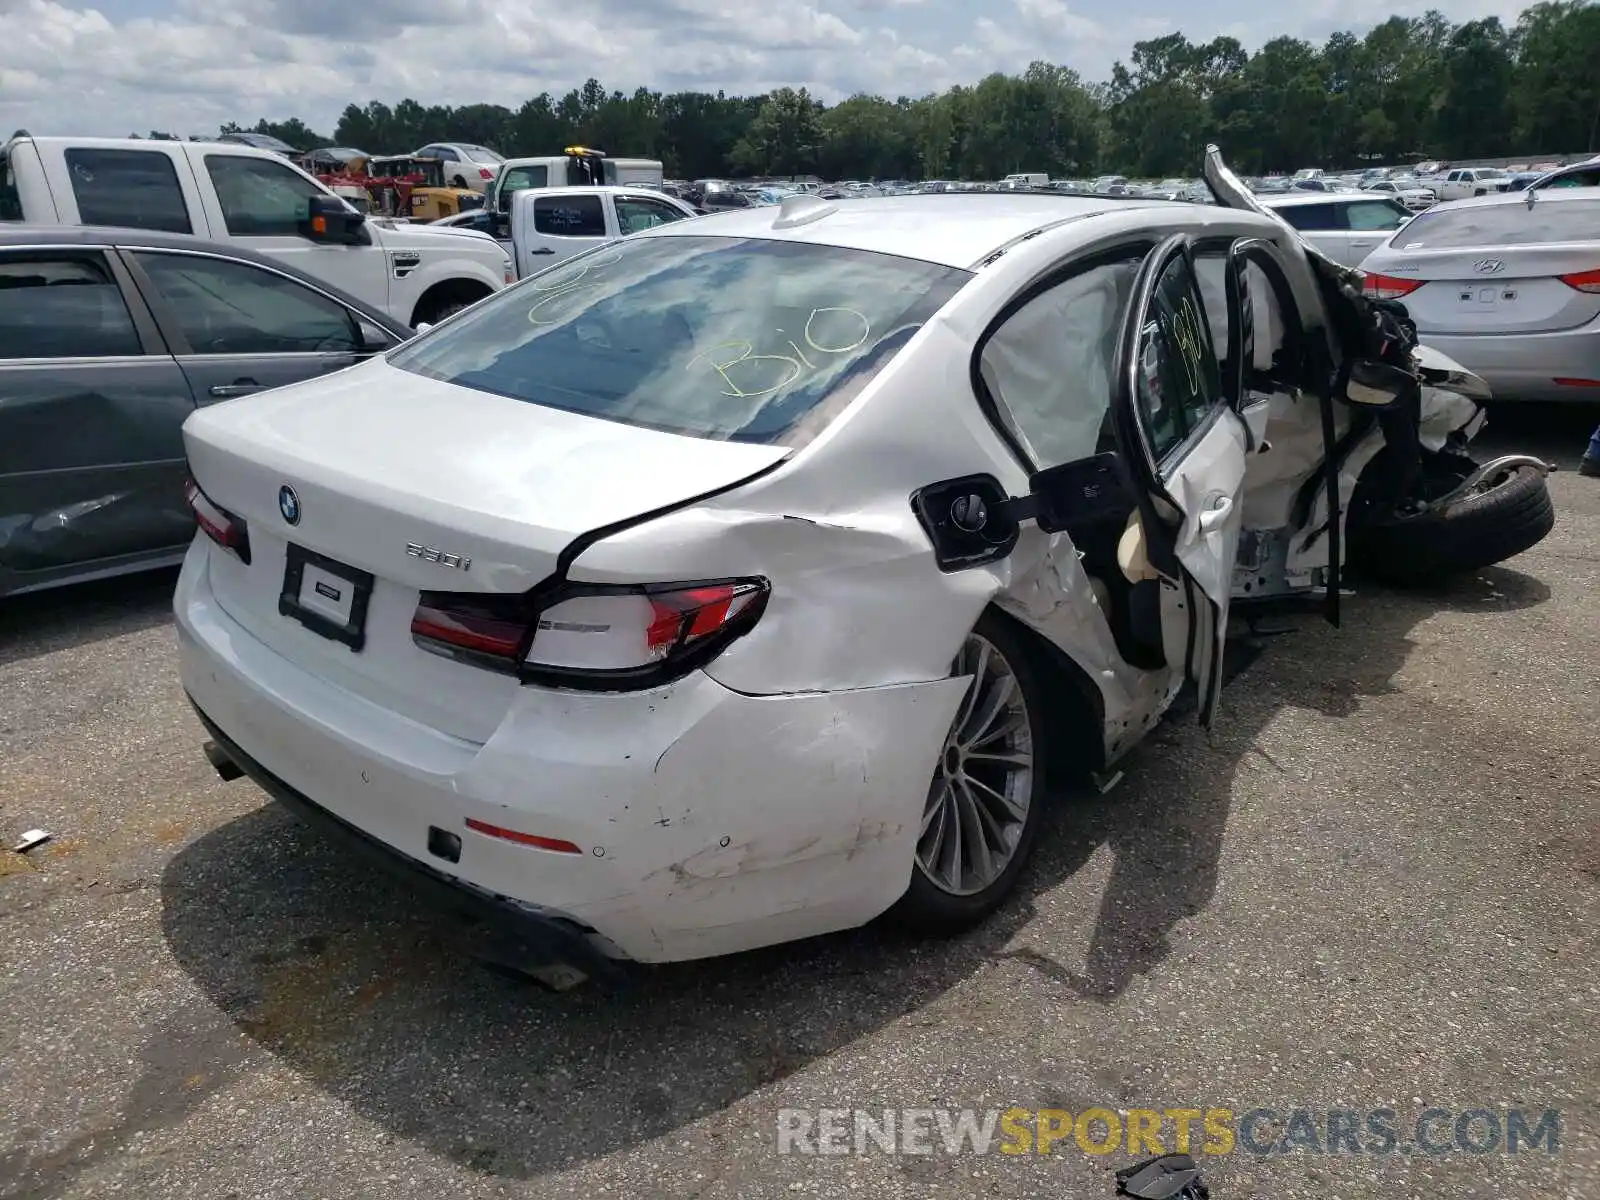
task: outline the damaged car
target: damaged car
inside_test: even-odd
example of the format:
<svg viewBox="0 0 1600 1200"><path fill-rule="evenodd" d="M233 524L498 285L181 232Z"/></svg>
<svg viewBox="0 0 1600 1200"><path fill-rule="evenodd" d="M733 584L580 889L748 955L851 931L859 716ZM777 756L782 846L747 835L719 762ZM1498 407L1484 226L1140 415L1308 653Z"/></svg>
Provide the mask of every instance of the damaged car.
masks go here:
<svg viewBox="0 0 1600 1200"><path fill-rule="evenodd" d="M885 913L934 934L969 928L1006 900L1037 842L1051 775L1106 773L1189 691L1204 723L1217 715L1230 608L1312 598L1337 622L1344 563L1430 579L1496 562L1539 541L1552 520L1541 461L1470 458L1484 392L1469 374L1418 347L1403 308L1362 296L1360 275L1321 256L1255 200L1212 151L1205 167L1215 206L1049 193L935 194L832 202L812 195L651 229L564 261L349 372L198 411L183 429L199 526L175 595L182 682L210 735L206 751L225 779L247 774L278 800L479 919L503 958L544 979L614 974L624 965L708 957L860 925Z"/></svg>

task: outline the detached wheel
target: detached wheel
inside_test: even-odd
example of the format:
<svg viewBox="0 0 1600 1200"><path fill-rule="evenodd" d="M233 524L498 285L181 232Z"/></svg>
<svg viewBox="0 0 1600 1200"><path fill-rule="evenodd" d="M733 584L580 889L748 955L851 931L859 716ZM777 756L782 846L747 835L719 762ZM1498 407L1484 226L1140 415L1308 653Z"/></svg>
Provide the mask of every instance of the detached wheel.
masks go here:
<svg viewBox="0 0 1600 1200"><path fill-rule="evenodd" d="M1543 472L1526 465L1513 467L1488 478L1474 490L1442 509L1411 517L1368 511L1359 525L1349 529L1350 565L1367 578L1400 586L1426 584L1454 574L1478 570L1520 554L1540 542L1554 527L1554 509ZM1359 486L1352 505L1352 518L1362 511Z"/></svg>
<svg viewBox="0 0 1600 1200"><path fill-rule="evenodd" d="M891 913L900 922L926 933L951 934L969 928L997 909L1013 889L1037 840L1045 801L1043 688L1024 638L995 614L986 613L965 641L951 675L973 677L934 768L921 825L910 886Z"/></svg>

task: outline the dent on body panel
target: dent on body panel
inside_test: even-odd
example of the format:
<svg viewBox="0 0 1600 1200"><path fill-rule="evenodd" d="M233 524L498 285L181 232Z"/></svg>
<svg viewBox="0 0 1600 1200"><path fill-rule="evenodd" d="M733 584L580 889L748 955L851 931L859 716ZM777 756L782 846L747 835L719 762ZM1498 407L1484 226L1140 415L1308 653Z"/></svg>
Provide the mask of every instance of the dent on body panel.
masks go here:
<svg viewBox="0 0 1600 1200"><path fill-rule="evenodd" d="M893 507L887 502L873 509L766 512L743 509L700 510L676 524L684 537L715 548L716 575L762 574L773 581L773 589L758 627L708 665L707 673L732 689L756 693L817 691L877 687L946 677L962 640L1001 585L1003 566L944 575L933 564L927 541L907 501ZM704 561L691 550L688 561Z"/></svg>
<svg viewBox="0 0 1600 1200"><path fill-rule="evenodd" d="M708 904L694 922L714 926L720 922L808 907L842 892L879 895L883 908L896 899L909 877L921 812L934 760L965 689L964 680L945 681L746 702L738 708L738 738L714 720L690 729L663 754L656 777L668 788L683 790L681 818L668 827L652 827L656 843L649 848L644 890L670 901L690 899ZM689 784L709 771L713 785L690 795Z"/></svg>
<svg viewBox="0 0 1600 1200"><path fill-rule="evenodd" d="M83 368L24 367L0 372L0 565L11 570L39 570L181 544L194 529L181 493L183 452L179 428L192 408L187 386L175 365L168 362Z"/></svg>
<svg viewBox="0 0 1600 1200"><path fill-rule="evenodd" d="M1007 564L1006 575L994 599L997 606L1050 641L1081 669L1101 693L1105 718L1104 745L1108 763L1137 739L1127 731L1143 728L1144 718L1158 712L1171 699L1173 672L1149 672L1127 664L1119 652L1106 614L1071 539L1065 533L1047 534L1032 527L1025 531Z"/></svg>

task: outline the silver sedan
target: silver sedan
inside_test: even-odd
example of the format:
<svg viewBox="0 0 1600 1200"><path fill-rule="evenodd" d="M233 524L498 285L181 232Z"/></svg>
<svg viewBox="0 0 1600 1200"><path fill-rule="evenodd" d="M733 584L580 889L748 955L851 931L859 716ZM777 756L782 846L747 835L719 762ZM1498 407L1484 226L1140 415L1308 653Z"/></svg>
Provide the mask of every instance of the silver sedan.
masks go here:
<svg viewBox="0 0 1600 1200"><path fill-rule="evenodd" d="M1514 194L1498 194L1439 205L1406 224L1362 262L1368 293L1404 301L1423 341L1485 378L1498 398L1527 400L1600 401L1600 187L1580 187Z"/></svg>

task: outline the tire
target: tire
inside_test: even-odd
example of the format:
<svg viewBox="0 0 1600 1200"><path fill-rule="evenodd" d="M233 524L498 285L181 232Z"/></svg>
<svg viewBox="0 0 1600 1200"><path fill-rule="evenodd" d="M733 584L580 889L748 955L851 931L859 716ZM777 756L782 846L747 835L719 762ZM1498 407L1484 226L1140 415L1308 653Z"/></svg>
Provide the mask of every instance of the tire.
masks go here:
<svg viewBox="0 0 1600 1200"><path fill-rule="evenodd" d="M491 294L485 289L481 294L467 297L447 291L443 294L427 300L426 304L419 307L413 322L413 327L424 322L434 326Z"/></svg>
<svg viewBox="0 0 1600 1200"><path fill-rule="evenodd" d="M892 920L923 933L948 936L971 928L999 907L1013 891L1040 834L1047 787L1045 702L1049 691L1037 665L1041 657L1020 631L995 612L985 612L963 646L951 674L973 673L981 661L984 670L964 697L933 773L908 889L890 913ZM974 827L988 834L980 842L991 851L988 865L972 853L973 843L966 841ZM981 718L1009 678L1012 699L1003 703L992 721ZM1027 768L991 759L997 745L1006 753L1027 758ZM952 830L967 835L952 844ZM1007 851L1003 861L992 852L996 849ZM1003 742L994 735L1003 728ZM990 788L974 787L971 779Z"/></svg>
<svg viewBox="0 0 1600 1200"><path fill-rule="evenodd" d="M1543 472L1525 465L1489 481L1487 486L1438 511L1414 517L1379 520L1349 532L1350 564L1361 574L1376 581L1402 586L1433 583L1453 574L1472 571L1497 564L1538 544L1554 527L1554 509Z"/></svg>

